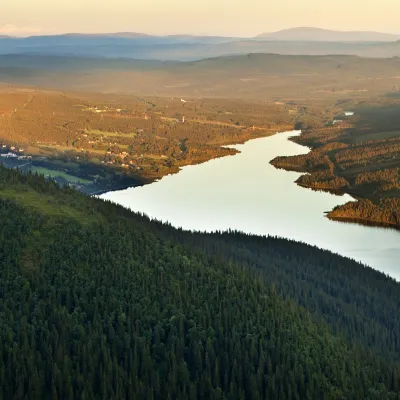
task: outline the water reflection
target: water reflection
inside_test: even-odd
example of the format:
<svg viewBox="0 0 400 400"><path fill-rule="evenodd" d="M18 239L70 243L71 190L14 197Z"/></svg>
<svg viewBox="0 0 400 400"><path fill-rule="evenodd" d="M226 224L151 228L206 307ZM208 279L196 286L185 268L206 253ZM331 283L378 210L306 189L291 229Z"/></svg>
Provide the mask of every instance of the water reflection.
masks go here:
<svg viewBox="0 0 400 400"><path fill-rule="evenodd" d="M170 222L174 226L192 230L209 231L232 229L260 235L275 235L308 243L355 259L384 272L400 280L400 232L388 229L349 224L328 220L324 213L338 205L353 200L349 195L337 196L326 192L307 190L294 184L301 174L274 168L269 162L277 156L304 154L308 152L308 148L289 141L289 137L299 133L285 132L270 137L253 140L242 145L230 146L239 150L241 154L209 161L201 165L184 167L179 174L171 175L149 185L105 194L100 197L110 200L157 219Z"/></svg>

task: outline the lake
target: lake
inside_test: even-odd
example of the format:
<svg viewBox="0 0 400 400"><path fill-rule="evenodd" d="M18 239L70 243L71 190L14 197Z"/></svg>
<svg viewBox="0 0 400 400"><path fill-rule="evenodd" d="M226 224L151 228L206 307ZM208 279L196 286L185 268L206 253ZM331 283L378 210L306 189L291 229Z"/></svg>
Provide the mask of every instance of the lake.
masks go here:
<svg viewBox="0 0 400 400"><path fill-rule="evenodd" d="M301 187L294 183L301 174L277 169L269 163L277 156L304 154L310 150L287 139L300 133L298 132L284 132L269 137L252 140L242 145L228 146L239 150L240 154L217 159L198 165L185 167L177 174L167 176L158 181L148 185L104 194L100 197L122 205L134 211L144 213L151 217L188 230L210 231L232 229L259 235L273 235L304 242L357 260L389 275L400 281L400 232L392 229L370 227L348 223L331 221L323 214L338 205L353 200L349 195L338 196Z"/></svg>

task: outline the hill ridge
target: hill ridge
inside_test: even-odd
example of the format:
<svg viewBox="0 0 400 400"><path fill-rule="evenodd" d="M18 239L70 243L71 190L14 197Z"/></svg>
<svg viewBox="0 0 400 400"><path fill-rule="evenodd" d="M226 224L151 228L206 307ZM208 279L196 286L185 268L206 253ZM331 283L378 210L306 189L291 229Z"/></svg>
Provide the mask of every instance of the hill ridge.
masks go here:
<svg viewBox="0 0 400 400"><path fill-rule="evenodd" d="M299 41L329 41L333 42L340 41L361 41L372 42L377 41L382 42L400 40L400 35L379 32L377 31L352 31L332 30L323 28L311 27L295 27L273 32L265 32L258 35L254 38L261 39L288 40Z"/></svg>

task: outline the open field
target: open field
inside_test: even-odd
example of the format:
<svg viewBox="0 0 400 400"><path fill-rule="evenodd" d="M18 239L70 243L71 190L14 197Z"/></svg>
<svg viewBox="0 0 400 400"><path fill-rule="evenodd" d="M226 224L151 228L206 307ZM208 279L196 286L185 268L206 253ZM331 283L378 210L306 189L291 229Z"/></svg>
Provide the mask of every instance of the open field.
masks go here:
<svg viewBox="0 0 400 400"><path fill-rule="evenodd" d="M88 130L86 134L89 135L97 135L101 137L113 137L120 138L124 137L135 138L135 136L138 134L134 133L130 133L132 134L126 133L114 132L110 132L98 130Z"/></svg>
<svg viewBox="0 0 400 400"><path fill-rule="evenodd" d="M20 205L33 211L40 212L47 216L56 217L70 218L79 222L80 223L85 225L96 222L96 219L86 213L81 212L70 206L55 202L52 195L40 194L32 190L22 190L18 188L16 189L8 189L0 191L0 200L6 200L11 199L15 201Z"/></svg>
<svg viewBox="0 0 400 400"><path fill-rule="evenodd" d="M32 167L31 170L32 173L36 173L40 175L45 175L43 176L52 178L59 177L60 177L64 179L68 182L75 183L87 184L91 182L90 181L71 175L61 171L46 169L48 168L38 167Z"/></svg>

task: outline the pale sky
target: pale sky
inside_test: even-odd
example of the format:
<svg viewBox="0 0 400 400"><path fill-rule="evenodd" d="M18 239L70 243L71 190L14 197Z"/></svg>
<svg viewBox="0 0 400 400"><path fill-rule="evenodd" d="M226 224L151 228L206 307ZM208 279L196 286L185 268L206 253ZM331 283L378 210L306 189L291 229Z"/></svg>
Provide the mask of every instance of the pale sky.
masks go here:
<svg viewBox="0 0 400 400"><path fill-rule="evenodd" d="M39 34L74 32L89 33L112 32L137 32L155 34L175 34L179 33L236 36L254 36L260 33L300 26L310 26L330 29L347 30L370 30L394 33L400 33L399 19L400 13L400 0L336 0L332 1L316 0L1 0L0 33L21 36Z"/></svg>

